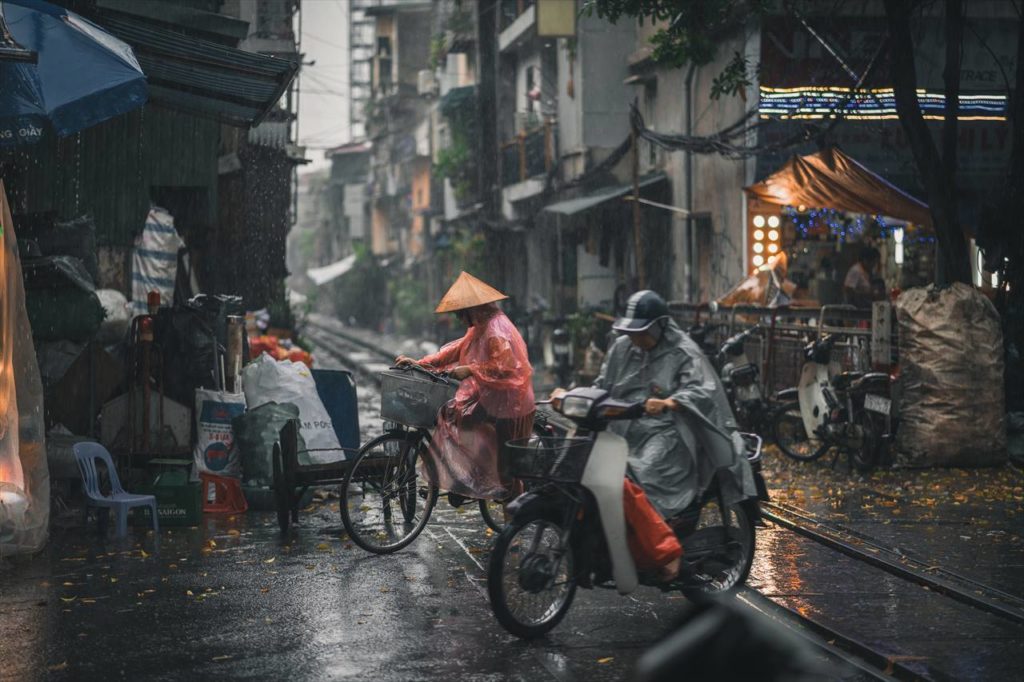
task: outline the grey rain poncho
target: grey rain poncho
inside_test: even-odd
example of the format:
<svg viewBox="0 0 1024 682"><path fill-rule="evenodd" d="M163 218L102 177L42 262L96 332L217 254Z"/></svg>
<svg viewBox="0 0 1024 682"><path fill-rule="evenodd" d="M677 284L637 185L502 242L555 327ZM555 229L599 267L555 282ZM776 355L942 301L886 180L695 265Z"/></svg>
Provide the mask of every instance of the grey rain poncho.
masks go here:
<svg viewBox="0 0 1024 682"><path fill-rule="evenodd" d="M641 486L656 509L666 518L676 515L692 503L699 493L709 486L716 472L720 470L725 503L730 504L756 495L752 471L745 455L745 447L718 376L695 342L670 320L658 344L648 352L638 348L625 336L616 340L609 351L595 386L610 391L614 398L629 401L672 398L682 407L679 411L645 416L637 420L612 422L612 430L626 438L629 446L628 474Z"/></svg>

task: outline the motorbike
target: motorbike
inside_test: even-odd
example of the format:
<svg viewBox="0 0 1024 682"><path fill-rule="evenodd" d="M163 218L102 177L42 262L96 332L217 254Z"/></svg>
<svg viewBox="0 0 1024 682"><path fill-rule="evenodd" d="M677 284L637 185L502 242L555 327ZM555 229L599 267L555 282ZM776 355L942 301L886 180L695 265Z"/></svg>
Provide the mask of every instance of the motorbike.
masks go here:
<svg viewBox="0 0 1024 682"><path fill-rule="evenodd" d="M843 372L833 377L830 370L832 350L836 342L835 335L826 335L806 345L804 352L805 362L802 368L798 387L781 391L777 397L781 405L774 415L774 440L785 455L799 461L812 461L821 457L832 448L836 448L833 467L840 453L846 452L850 468L863 472L869 471L880 463L895 434L895 419L893 414L891 394L893 378L886 372Z"/></svg>
<svg viewBox="0 0 1024 682"><path fill-rule="evenodd" d="M623 488L629 450L625 439L607 429L612 420L636 419L644 415L644 403L617 401L606 390L580 387L551 402L553 409L574 424L565 436L532 438L507 444L511 475L533 482L533 487L506 507L513 519L498 536L488 560L488 591L490 603L497 620L508 631L522 638L539 637L556 627L571 607L577 588L609 587L626 596L643 584L655 585L654 577L639 573L628 547L623 502ZM760 471L761 439L754 435L745 435L747 453L760 495L727 505L716 475L688 509L668 521L684 548L682 578L660 587L680 591L692 599L737 588L744 583L750 571L755 549L755 526L759 520L759 497L768 498Z"/></svg>
<svg viewBox="0 0 1024 682"><path fill-rule="evenodd" d="M707 338L707 327L697 326L690 329L689 334L702 348L718 372L724 387L740 430L761 433L767 433L774 415L773 403L765 398L760 383L760 370L756 363L749 360L746 353L746 341L762 328L759 323L725 340L719 348L710 347Z"/></svg>

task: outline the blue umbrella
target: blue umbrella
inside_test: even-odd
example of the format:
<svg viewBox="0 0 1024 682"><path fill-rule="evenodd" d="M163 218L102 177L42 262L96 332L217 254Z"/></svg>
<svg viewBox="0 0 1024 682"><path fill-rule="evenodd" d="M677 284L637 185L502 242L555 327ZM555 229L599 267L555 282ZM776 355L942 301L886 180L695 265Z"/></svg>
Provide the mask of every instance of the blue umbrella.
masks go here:
<svg viewBox="0 0 1024 682"><path fill-rule="evenodd" d="M71 134L142 106L147 98L146 78L129 46L75 13L39 0L1 0L3 17L11 35L20 47L37 54L37 62L0 60L0 147L37 141L50 129L61 137Z"/></svg>

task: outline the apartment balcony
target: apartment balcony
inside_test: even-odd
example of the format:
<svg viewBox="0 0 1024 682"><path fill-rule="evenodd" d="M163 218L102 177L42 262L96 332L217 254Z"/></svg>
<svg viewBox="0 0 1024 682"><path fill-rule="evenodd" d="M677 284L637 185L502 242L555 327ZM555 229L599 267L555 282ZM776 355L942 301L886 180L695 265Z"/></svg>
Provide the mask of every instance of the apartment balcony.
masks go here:
<svg viewBox="0 0 1024 682"><path fill-rule="evenodd" d="M513 139L502 144L500 149L502 186L504 187L546 175L551 172L558 159L557 126L554 122L549 120L540 126L522 132Z"/></svg>
<svg viewBox="0 0 1024 682"><path fill-rule="evenodd" d="M536 23L536 9L535 0L502 0L501 11L501 28L499 36L499 50L503 52L516 47L534 35Z"/></svg>

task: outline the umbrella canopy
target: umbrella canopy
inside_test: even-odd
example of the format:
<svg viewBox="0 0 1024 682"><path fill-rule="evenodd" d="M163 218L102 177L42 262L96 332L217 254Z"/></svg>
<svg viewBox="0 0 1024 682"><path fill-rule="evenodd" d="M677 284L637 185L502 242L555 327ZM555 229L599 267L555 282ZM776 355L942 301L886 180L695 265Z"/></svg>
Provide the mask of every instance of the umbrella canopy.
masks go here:
<svg viewBox="0 0 1024 682"><path fill-rule="evenodd" d="M38 54L37 64L0 60L0 147L38 141L49 129L61 136L71 134L142 106L147 98L146 79L129 46L75 13L39 0L0 0L3 4L5 21L10 32L19 45Z"/></svg>
<svg viewBox="0 0 1024 682"><path fill-rule="evenodd" d="M782 206L805 206L809 208L830 208L846 212L884 216L904 220L920 225L932 225L932 219L928 206L888 182L836 148L831 148L805 156L794 156L780 169L763 180L745 189L750 195L764 202Z"/></svg>

